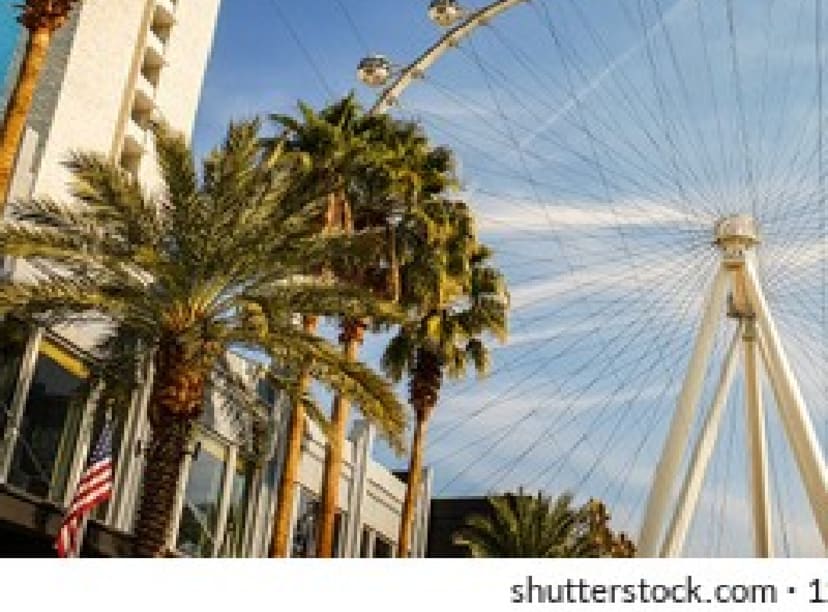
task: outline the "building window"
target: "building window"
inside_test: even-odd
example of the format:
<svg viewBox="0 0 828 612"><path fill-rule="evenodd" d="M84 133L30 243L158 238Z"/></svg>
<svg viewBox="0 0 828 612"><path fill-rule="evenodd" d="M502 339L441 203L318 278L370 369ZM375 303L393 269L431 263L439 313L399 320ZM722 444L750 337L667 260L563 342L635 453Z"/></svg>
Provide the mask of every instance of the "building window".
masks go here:
<svg viewBox="0 0 828 612"><path fill-rule="evenodd" d="M87 398L89 371L82 362L44 339L41 345L33 377L23 412L20 429L8 479L11 484L33 495L61 502L77 444L79 427Z"/></svg>
<svg viewBox="0 0 828 612"><path fill-rule="evenodd" d="M199 441L198 450L192 461L185 492L177 543L178 550L187 555L194 557L209 557L213 555L226 468L227 447L204 435Z"/></svg>
<svg viewBox="0 0 828 612"><path fill-rule="evenodd" d="M14 329L3 329L0 338L0 446L2 446L2 440L18 380L20 367L25 350L28 330L22 326L14 326Z"/></svg>
<svg viewBox="0 0 828 612"><path fill-rule="evenodd" d="M372 554L372 550L373 534L370 528L364 526L361 533L360 554L360 558L370 558Z"/></svg>
<svg viewBox="0 0 828 612"><path fill-rule="evenodd" d="M374 544L374 551L373 558L391 558L393 555L393 544L388 540L378 535L377 534Z"/></svg>
<svg viewBox="0 0 828 612"><path fill-rule="evenodd" d="M319 504L315 496L308 489L300 488L297 516L293 537L292 557L316 557L317 516Z"/></svg>
<svg viewBox="0 0 828 612"><path fill-rule="evenodd" d="M306 489L300 487L299 504L294 532L292 557L300 557L309 558L317 556L318 533L318 517L320 509L320 504L316 496ZM347 521L347 514L337 510L334 519L334 529L332 547L333 555L339 557L342 553L341 548L343 541L342 535L344 526Z"/></svg>
<svg viewBox="0 0 828 612"><path fill-rule="evenodd" d="M238 457L233 467L232 478L232 483L224 538L221 553L222 557L239 557L243 555L244 537L252 476L251 463L243 458Z"/></svg>

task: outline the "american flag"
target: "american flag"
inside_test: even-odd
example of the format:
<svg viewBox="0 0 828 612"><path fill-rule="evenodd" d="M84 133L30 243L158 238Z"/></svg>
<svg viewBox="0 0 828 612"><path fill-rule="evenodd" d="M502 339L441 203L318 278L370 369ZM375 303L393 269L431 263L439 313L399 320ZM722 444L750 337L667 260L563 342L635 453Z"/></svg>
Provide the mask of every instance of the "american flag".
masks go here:
<svg viewBox="0 0 828 612"><path fill-rule="evenodd" d="M89 458L87 467L80 479L63 523L57 535L56 546L59 557L75 557L79 556L86 519L97 506L110 498L112 492L113 476L112 453L112 426L107 418L96 444Z"/></svg>

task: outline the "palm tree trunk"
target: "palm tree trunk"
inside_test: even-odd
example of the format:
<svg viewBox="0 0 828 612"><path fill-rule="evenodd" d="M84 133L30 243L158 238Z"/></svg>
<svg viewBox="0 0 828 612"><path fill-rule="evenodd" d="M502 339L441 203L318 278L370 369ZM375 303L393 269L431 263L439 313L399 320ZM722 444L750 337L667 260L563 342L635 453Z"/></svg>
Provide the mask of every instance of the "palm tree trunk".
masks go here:
<svg viewBox="0 0 828 612"><path fill-rule="evenodd" d="M135 530L135 554L140 557L164 557L167 552L181 467L189 437L192 420L162 411L152 429L152 440L146 461L142 487L142 491Z"/></svg>
<svg viewBox="0 0 828 612"><path fill-rule="evenodd" d="M288 540L296 490L296 485L301 457L302 443L305 424L305 409L302 397L306 392L310 383L310 376L308 371L305 367L301 372L298 384L298 396L293 403L293 407L287 440L287 446L284 466L278 490L277 505L274 518L274 522L271 553L271 557L287 557L289 552L289 544ZM318 321L316 317L305 316L303 320L304 331L308 333L315 333Z"/></svg>
<svg viewBox="0 0 828 612"><path fill-rule="evenodd" d="M0 133L0 213L2 213L9 195L13 168L41 71L44 65L52 38L53 31L48 25L43 25L30 32L19 78L10 97Z"/></svg>
<svg viewBox="0 0 828 612"><path fill-rule="evenodd" d="M148 411L152 437L146 459L140 501L135 529L136 555L143 557L167 556L181 468L193 424L202 411L207 375L211 370L220 349L215 343L206 342L197 347L188 347L176 338L168 336L160 342L155 358L155 377Z"/></svg>
<svg viewBox="0 0 828 612"><path fill-rule="evenodd" d="M424 449L424 443L429 416L431 411L431 407L424 411L416 410L416 422L409 463L408 478L399 531L398 542L398 557L404 558L409 555L412 528L414 516L414 510L417 504L421 483Z"/></svg>
<svg viewBox="0 0 828 612"><path fill-rule="evenodd" d="M342 453L346 435L346 428L350 411L350 399L338 393L334 399L323 477L318 536L317 557L324 558L334 557L333 543L335 515L339 499L339 486L341 477ZM362 342L365 326L364 322L351 320L343 323L340 337L346 359L351 362L356 361L359 349Z"/></svg>

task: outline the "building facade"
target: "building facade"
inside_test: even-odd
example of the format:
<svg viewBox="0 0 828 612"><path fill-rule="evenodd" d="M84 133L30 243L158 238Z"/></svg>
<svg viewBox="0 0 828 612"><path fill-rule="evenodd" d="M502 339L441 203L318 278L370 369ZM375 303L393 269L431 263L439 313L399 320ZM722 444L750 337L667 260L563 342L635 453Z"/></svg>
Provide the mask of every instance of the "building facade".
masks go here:
<svg viewBox="0 0 828 612"><path fill-rule="evenodd" d="M157 117L185 134L191 134L221 0L84 0L56 36L37 89L12 181L11 200L43 196L68 201L69 176L62 163L70 150L101 151L137 177L150 190L159 184L155 153L147 130L150 120ZM6 320L0 333L0 528L0 556L53 555L52 542L92 444L104 424L105 412L90 374L95 359L90 350L101 330L81 327L29 330ZM185 556L261 557L268 556L289 411L281 396L265 381L260 364L230 353L214 378L182 467L170 548ZM336 532L336 547L338 556L393 556L406 484L372 459L374 432L369 423L356 422L345 448ZM153 371L147 362L138 374L140 382L128 405L115 408L115 479L113 500L98 510L87 531L85 555L129 556L149 432L146 411ZM311 556L315 547L315 508L320 495L325 447L324 434L309 422L298 479L292 538L294 556ZM429 504L428 477L416 515L413 554L423 557ZM22 262L9 262L5 272L24 279L28 271Z"/></svg>

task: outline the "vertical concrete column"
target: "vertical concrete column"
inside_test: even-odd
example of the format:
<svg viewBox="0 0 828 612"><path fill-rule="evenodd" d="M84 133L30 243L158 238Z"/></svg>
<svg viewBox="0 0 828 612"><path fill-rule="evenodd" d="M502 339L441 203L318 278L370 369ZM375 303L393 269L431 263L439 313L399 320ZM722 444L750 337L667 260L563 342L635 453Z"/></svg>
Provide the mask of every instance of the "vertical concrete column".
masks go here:
<svg viewBox="0 0 828 612"><path fill-rule="evenodd" d="M147 360L130 408L116 468L113 501L109 521L112 526L125 531L131 531L134 518L136 502L144 463L144 456L149 441L150 431L147 414L147 409L154 378L153 353L149 353Z"/></svg>
<svg viewBox="0 0 828 612"><path fill-rule="evenodd" d="M352 471L352 479L348 504L348 520L345 526L343 557L359 557L360 553L362 517L367 487L368 466L372 452L375 435L375 427L365 420L355 422L352 434L353 446Z"/></svg>

